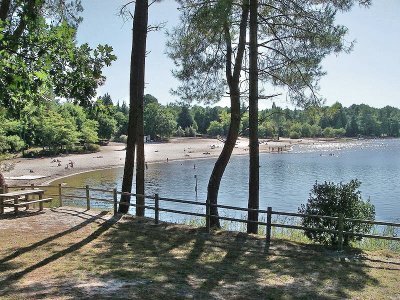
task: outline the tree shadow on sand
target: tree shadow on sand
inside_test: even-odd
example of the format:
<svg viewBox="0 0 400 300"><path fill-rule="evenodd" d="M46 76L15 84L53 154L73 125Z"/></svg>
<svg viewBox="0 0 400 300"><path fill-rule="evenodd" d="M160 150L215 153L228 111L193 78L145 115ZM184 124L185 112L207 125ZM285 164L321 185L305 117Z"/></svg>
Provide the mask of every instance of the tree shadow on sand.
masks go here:
<svg viewBox="0 0 400 300"><path fill-rule="evenodd" d="M110 219L102 219L108 212L101 212L96 215L89 215L83 216L84 212L76 212L65 210L64 209L63 214L72 214L80 218L84 219L84 221L75 226L27 246L19 249L0 259L0 295L14 295L18 289L14 287L22 277L65 256L65 255L72 254L86 245L98 238L102 234L111 228L120 219L120 215ZM20 263L14 263L12 260L24 254L30 254L34 256L35 251L40 247L53 242L61 238L98 221L103 220L103 222L97 229L80 241L60 251L55 252L41 260L29 266L25 266ZM21 270L14 272L9 275L4 275L4 272L8 272L11 270L22 269Z"/></svg>
<svg viewBox="0 0 400 300"><path fill-rule="evenodd" d="M145 299L184 299L188 298L203 299L281 299L289 298L324 299L351 298L353 294L363 290L367 286L377 285L380 281L370 276L368 270L372 267L362 260L352 261L342 261L337 253L315 245L302 245L275 240L268 249L263 239L242 233L226 232L207 233L202 229L166 224L154 225L145 219L124 220L121 222L111 221L104 224L82 241L58 253L51 256L31 267L15 274L8 282L12 287L12 282L31 270L49 263L65 255L70 255L91 241L96 240L96 253L86 252L80 254L88 266L87 270L82 270L82 274L90 278L91 282L60 276L54 280L51 288L39 281L18 290L21 295L34 291L39 291L38 297L56 297L60 296L120 299L132 298Z"/></svg>

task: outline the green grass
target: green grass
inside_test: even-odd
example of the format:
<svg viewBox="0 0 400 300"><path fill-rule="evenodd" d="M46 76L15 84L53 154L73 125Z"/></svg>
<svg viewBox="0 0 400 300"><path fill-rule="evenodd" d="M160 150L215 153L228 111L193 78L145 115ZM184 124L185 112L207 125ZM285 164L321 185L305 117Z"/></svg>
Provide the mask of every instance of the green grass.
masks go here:
<svg viewBox="0 0 400 300"><path fill-rule="evenodd" d="M393 252L391 256L384 256L379 252L368 252L357 249L348 250L342 253L320 246L283 240L275 236L270 245L266 245L264 236L221 230L206 233L204 228L163 223L155 226L151 220L127 216L104 220L104 212L77 212L70 210L57 209L52 212L45 211L51 226L54 221L54 232L38 229L31 232L15 229L12 241L8 238L10 233L8 229L0 231L0 241L7 241L0 246L0 298L7 299L39 298L148 299L349 299L394 299L400 297L397 281L400 269L400 256ZM29 222L27 218L20 217L19 222ZM7 219L0 222L15 222Z"/></svg>
<svg viewBox="0 0 400 300"><path fill-rule="evenodd" d="M400 254L400 242L388 240L368 238L363 238L362 240L353 242L351 246L356 249L371 251L394 252ZM281 239L304 244L313 244L313 242L307 238L302 230L285 228L272 227L271 234L274 239ZM399 236L399 229L392 226L374 226L371 230L370 234L376 235L395 236ZM246 232L246 224L243 223L221 220L221 228L224 230L231 231ZM191 226L202 227L206 226L204 218L187 218L180 222ZM274 223L302 225L296 221L296 218L282 216L280 217L274 217L272 221ZM266 227L260 225L257 233L261 236L265 236L266 232ZM266 219L260 218L260 222L266 222ZM246 219L246 215L242 215L240 219Z"/></svg>

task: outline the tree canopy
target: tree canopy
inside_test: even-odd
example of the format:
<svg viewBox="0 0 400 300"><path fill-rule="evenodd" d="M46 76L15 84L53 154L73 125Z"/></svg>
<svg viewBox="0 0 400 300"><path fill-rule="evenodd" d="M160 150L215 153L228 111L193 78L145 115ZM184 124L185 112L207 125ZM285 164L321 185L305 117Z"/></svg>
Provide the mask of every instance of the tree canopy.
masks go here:
<svg viewBox="0 0 400 300"><path fill-rule="evenodd" d="M88 105L95 95L97 87L103 84L105 80L102 70L104 66L109 66L116 58L112 53L112 47L105 45L100 45L95 49L91 49L87 44L77 45L76 38L76 29L81 19L78 14L83 10L79 0L29 0L25 1L15 0L3 0L0 5L0 104L10 108L10 112L19 116L23 108L28 102L37 103L58 97L67 99L83 105Z"/></svg>

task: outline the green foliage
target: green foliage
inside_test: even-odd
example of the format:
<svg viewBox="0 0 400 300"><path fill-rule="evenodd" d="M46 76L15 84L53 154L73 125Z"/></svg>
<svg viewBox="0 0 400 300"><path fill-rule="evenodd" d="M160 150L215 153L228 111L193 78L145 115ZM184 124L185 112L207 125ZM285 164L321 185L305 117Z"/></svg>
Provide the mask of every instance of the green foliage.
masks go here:
<svg viewBox="0 0 400 300"><path fill-rule="evenodd" d="M104 84L105 78L102 72L103 67L110 65L116 58L112 53L112 48L107 45L99 45L96 49L92 49L86 44L78 46L76 40L76 29L80 19L79 14L82 9L79 0L70 1L67 5L59 0L52 1L14 1L10 7L2 6L6 11L5 22L0 23L0 79L0 104L6 106L14 116L19 116L24 107L31 102L36 104L48 101L56 96L70 99L77 103L87 105L94 96L98 86Z"/></svg>
<svg viewBox="0 0 400 300"><path fill-rule="evenodd" d="M223 123L222 125L221 123L216 121L212 121L209 126L207 130L208 135L215 137L219 135L223 135L224 133Z"/></svg>
<svg viewBox="0 0 400 300"><path fill-rule="evenodd" d="M184 135L187 137L196 137L196 131L191 125L190 127L186 127L184 131Z"/></svg>
<svg viewBox="0 0 400 300"><path fill-rule="evenodd" d="M98 136L103 139L111 139L111 138L116 131L117 129L117 121L110 116L105 114L99 114L97 119L98 125L99 123L98 132Z"/></svg>
<svg viewBox="0 0 400 300"><path fill-rule="evenodd" d="M9 143L8 143L5 135L1 131L0 129L0 153L4 153L10 149Z"/></svg>
<svg viewBox="0 0 400 300"><path fill-rule="evenodd" d="M114 138L115 143L116 142L123 143L125 143L126 145L128 137L127 135L121 135L118 137Z"/></svg>
<svg viewBox="0 0 400 300"><path fill-rule="evenodd" d="M91 144L87 144L87 146L85 147L87 151L92 152L96 152L100 151L100 146L97 144L93 144L89 143Z"/></svg>
<svg viewBox="0 0 400 300"><path fill-rule="evenodd" d="M11 136L6 136L5 140L8 145L8 150L11 152L18 152L24 149L26 146L25 142L18 136L16 135L9 135Z"/></svg>
<svg viewBox="0 0 400 300"><path fill-rule="evenodd" d="M310 196L306 205L302 204L298 211L303 214L333 216L337 218L341 212L346 218L370 220L374 220L375 216L375 207L371 204L369 200L365 201L362 200L360 191L358 189L362 183L356 179L346 183L335 184L331 182L326 182L322 184L315 183L311 191ZM309 228L318 229L338 230L338 220L323 219L316 217L304 217L302 221L302 225ZM338 234L334 233L329 233L317 231L310 231L306 230L305 233L308 238L314 241L328 245L336 245L338 242ZM368 233L372 225L354 222L344 221L344 231L356 233ZM344 245L348 246L351 241L360 240L362 239L351 234L344 234Z"/></svg>
<svg viewBox="0 0 400 300"><path fill-rule="evenodd" d="M181 128L183 127L178 126L177 131L176 129L175 135L178 137L183 137L185 135L185 131Z"/></svg>
<svg viewBox="0 0 400 300"><path fill-rule="evenodd" d="M179 114L178 115L177 122L178 126L181 126L182 128L186 128L191 127L194 121L189 109L187 106L182 106L182 108Z"/></svg>
<svg viewBox="0 0 400 300"><path fill-rule="evenodd" d="M150 135L154 140L157 136L164 137L170 137L174 132L177 126L177 123L173 114L170 109L161 105L154 101L145 106L144 113L144 130L146 135Z"/></svg>
<svg viewBox="0 0 400 300"><path fill-rule="evenodd" d="M259 126L259 134L260 138L269 138L273 136L274 132L274 128L271 122L265 122Z"/></svg>
<svg viewBox="0 0 400 300"><path fill-rule="evenodd" d="M86 148L88 147L88 144L93 144L97 142L98 142L98 136L97 132L99 126L97 121L93 120L87 120L82 124L81 133L81 138L84 143Z"/></svg>
<svg viewBox="0 0 400 300"><path fill-rule="evenodd" d="M114 116L115 119L117 123L117 129L115 133L115 136L126 135L128 134L128 126L129 116L121 111L117 111Z"/></svg>
<svg viewBox="0 0 400 300"><path fill-rule="evenodd" d="M55 118L55 123L58 129L61 123L71 123L60 127L72 128L73 135L86 144L95 143L96 138L109 139L127 134L128 114L128 109L113 104L111 97L106 94L98 99L92 106L84 108L70 102L60 103L54 100L37 104L27 103L22 109L19 117L14 116L11 109L4 107L0 107L0 153L17 151L34 146L50 147L54 153L68 147L70 149L75 142L68 142L59 144L44 135L47 130L51 136L53 131L43 129L52 126L52 121L48 121L49 125L44 126L44 120ZM373 129L372 136L399 136L400 109L388 106L380 109L376 109L365 105L353 105L347 108L336 102L334 105L325 107L309 107L304 110L295 110L283 109L273 104L272 108L260 111L259 138L270 138L279 136L296 138L321 137L356 137L363 134L363 130L368 127ZM157 137L182 136L194 136L197 132L214 136L226 136L230 121L230 112L229 108L193 106L185 114L194 116L192 126L183 129L177 125L178 117L183 108L177 104L160 105L155 97L149 95L145 95L149 99L144 111L145 135L151 135L153 140ZM339 110L345 115L346 124L345 128L335 128L336 116ZM241 135L246 136L248 125L248 114L244 109L241 122ZM364 124L369 120L373 120L374 125ZM10 143L6 140L10 136L14 136Z"/></svg>
<svg viewBox="0 0 400 300"><path fill-rule="evenodd" d="M290 138L293 139L299 139L300 137L300 133L296 131L291 131L289 135Z"/></svg>
<svg viewBox="0 0 400 300"><path fill-rule="evenodd" d="M73 121L69 119L65 119L62 115L54 111L50 111L42 117L39 125L38 132L40 143L43 147L47 147L53 150L59 149L63 149L64 147L69 148L79 141L79 134Z"/></svg>

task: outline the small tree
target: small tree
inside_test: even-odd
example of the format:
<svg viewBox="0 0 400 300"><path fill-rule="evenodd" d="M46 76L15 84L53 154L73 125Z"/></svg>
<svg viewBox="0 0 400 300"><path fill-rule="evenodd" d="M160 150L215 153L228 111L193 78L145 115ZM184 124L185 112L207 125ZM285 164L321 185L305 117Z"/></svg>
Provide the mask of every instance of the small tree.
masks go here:
<svg viewBox="0 0 400 300"><path fill-rule="evenodd" d="M98 130L98 126L99 126L97 121L88 119L84 122L82 126L81 132L80 134L85 146L85 149L88 149L89 144L92 144L98 142L98 136L97 132Z"/></svg>
<svg viewBox="0 0 400 300"><path fill-rule="evenodd" d="M330 182L325 182L322 184L315 183L311 191L310 196L306 205L302 204L298 211L303 214L333 216L338 217L341 212L345 218L375 220L375 207L369 200L363 201L361 197L361 193L358 189L362 183L356 179L346 184L341 183L337 184ZM302 225L308 228L321 229L338 230L338 220L324 219L316 217L303 217ZM338 242L338 234L319 231L315 231L305 230L305 235L312 240L324 244L336 245ZM345 221L343 229L348 232L359 233L368 233L373 225L361 223ZM343 242L344 246L348 246L351 241L360 240L363 238L349 234L345 234Z"/></svg>

